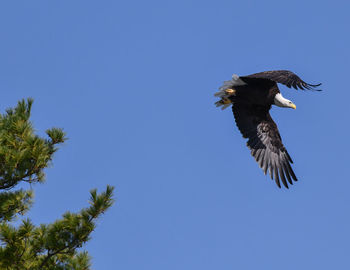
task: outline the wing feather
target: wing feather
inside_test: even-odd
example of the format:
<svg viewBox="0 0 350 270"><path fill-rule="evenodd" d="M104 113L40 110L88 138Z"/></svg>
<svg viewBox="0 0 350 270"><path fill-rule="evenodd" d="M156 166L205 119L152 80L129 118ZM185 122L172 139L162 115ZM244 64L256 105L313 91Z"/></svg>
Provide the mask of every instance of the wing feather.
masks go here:
<svg viewBox="0 0 350 270"><path fill-rule="evenodd" d="M281 161L278 167L279 173L279 174L283 184L287 189L288 187L288 186L283 170L283 166Z"/></svg>
<svg viewBox="0 0 350 270"><path fill-rule="evenodd" d="M293 184L293 183L289 174L289 169L288 171L286 164L285 166L285 162L282 163L284 169L285 175L286 176L289 183L292 184Z"/></svg>
<svg viewBox="0 0 350 270"><path fill-rule="evenodd" d="M264 172L265 176L267 173L267 172L269 165L269 160L268 151L265 150L264 160L264 164L262 168Z"/></svg>
<svg viewBox="0 0 350 270"><path fill-rule="evenodd" d="M262 149L262 150L259 157L259 165L262 169L263 168L265 155L266 150L264 149Z"/></svg>
<svg viewBox="0 0 350 270"><path fill-rule="evenodd" d="M257 109L254 105L239 103L235 103L233 106L233 112L237 126L244 137L248 139L247 145L256 161L262 169L265 175L269 171L270 176L276 183L278 187L281 187L281 181L285 187L288 188L288 183L292 185L293 181L297 181L297 179L290 164L293 162L282 142L277 126L269 114L269 108L263 109L261 107Z"/></svg>
<svg viewBox="0 0 350 270"><path fill-rule="evenodd" d="M290 88L305 90L322 91L314 88L321 86L320 85L322 84L311 84L307 83L294 73L290 71L286 70L277 70L275 71L268 71L257 73L251 75L245 76L240 76L240 77L244 82L249 83L250 78L251 79L256 79L269 80L274 82L283 84Z"/></svg>
<svg viewBox="0 0 350 270"><path fill-rule="evenodd" d="M292 168L291 167L290 163L286 162L285 164L286 164L288 168L288 172L289 172L294 181L298 181L298 180Z"/></svg>
<svg viewBox="0 0 350 270"><path fill-rule="evenodd" d="M281 188L280 182L278 174L277 161L275 157L275 153L274 156L274 167L273 165L274 173L274 177L275 181L279 188Z"/></svg>

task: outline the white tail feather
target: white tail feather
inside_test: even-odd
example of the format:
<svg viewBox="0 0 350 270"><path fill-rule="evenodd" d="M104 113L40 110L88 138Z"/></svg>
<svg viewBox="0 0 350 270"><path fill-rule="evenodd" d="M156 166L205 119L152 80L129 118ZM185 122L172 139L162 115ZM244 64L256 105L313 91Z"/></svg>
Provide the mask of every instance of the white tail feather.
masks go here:
<svg viewBox="0 0 350 270"><path fill-rule="evenodd" d="M223 97L227 96L227 93L225 91L225 90L234 88L236 86L241 86L247 84L240 79L238 75L234 74L232 76L232 80L224 81L223 85L219 87L219 89L220 91L215 93L214 96L219 97Z"/></svg>
<svg viewBox="0 0 350 270"><path fill-rule="evenodd" d="M227 103L222 100L223 99L226 99L235 94L231 94L227 91L226 90L230 89L234 89L235 86L241 86L247 84L241 80L238 75L234 74L233 74L231 80L224 81L223 85L219 87L219 91L214 94L215 97L217 97L221 98L222 99L218 101L216 102L215 103L217 107L223 106L222 107L221 109L223 110L230 106L233 103Z"/></svg>

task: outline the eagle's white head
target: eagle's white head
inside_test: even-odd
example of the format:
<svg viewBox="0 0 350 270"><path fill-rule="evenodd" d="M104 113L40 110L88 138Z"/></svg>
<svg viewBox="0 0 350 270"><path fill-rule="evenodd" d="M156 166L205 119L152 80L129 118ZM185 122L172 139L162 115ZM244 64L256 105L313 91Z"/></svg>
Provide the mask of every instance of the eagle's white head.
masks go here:
<svg viewBox="0 0 350 270"><path fill-rule="evenodd" d="M277 93L275 96L274 101L274 105L281 107L286 107L296 109L296 105L291 101L287 99L284 98L281 93Z"/></svg>

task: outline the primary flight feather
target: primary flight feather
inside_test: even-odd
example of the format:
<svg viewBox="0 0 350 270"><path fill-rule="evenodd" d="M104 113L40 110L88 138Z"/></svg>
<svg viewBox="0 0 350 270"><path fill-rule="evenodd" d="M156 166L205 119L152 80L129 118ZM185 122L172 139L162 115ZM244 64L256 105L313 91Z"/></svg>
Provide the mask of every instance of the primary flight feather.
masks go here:
<svg viewBox="0 0 350 270"><path fill-rule="evenodd" d="M267 71L245 76L232 75L232 80L225 81L223 85L215 95L221 99L214 104L225 109L231 105L235 120L237 126L244 138L248 139L247 145L251 151L252 156L253 156L265 173L269 172L271 179L274 179L278 187L281 187L280 180L287 189L289 184L293 184L293 182L298 180L291 166L292 160L283 144L277 126L269 114L272 105L288 108L296 109L295 104L291 101L284 98L280 92L277 83L283 84L290 88L305 90L312 90L321 91L314 88L322 84L309 84L300 79L297 75L290 71L284 70Z"/></svg>

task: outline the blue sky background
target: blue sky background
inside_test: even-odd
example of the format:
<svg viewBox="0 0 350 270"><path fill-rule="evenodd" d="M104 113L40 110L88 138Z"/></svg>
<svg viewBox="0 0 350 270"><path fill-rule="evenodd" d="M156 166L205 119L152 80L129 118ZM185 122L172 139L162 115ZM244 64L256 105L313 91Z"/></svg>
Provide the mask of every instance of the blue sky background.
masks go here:
<svg viewBox="0 0 350 270"><path fill-rule="evenodd" d="M47 170L47 183L35 186L36 202L29 215L36 224L53 221L66 211L77 211L88 204L89 190L96 187L102 190L108 183L116 187L116 204L103 217L86 248L93 257L93 269L168 269L349 269L350 214L349 147L349 46L349 1L155 1L8 1L0 3L0 111L17 104L18 99L34 97L33 120L39 135L52 126L63 127L70 138L55 156L53 167ZM299 92L280 86L283 95L297 104L297 110L274 108L270 111L278 125L285 145L295 162L295 171L300 180L290 190L280 189L258 167L234 124L232 111L215 109L213 92L234 73L243 75L272 69L290 69L310 83L323 82L323 93Z"/></svg>

